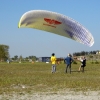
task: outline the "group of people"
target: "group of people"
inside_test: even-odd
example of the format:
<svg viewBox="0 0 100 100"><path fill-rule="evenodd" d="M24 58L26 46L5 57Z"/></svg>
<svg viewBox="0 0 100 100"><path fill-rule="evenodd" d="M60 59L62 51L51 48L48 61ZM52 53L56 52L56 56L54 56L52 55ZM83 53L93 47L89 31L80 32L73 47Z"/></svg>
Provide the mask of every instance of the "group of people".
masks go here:
<svg viewBox="0 0 100 100"><path fill-rule="evenodd" d="M68 68L71 75L71 65L74 60L72 58L71 54L68 54L68 55L64 60L66 64L65 73L69 72L68 71ZM56 57L54 53L53 52L51 57L52 69L52 73L55 73L56 71ZM77 71L81 72L80 71L84 72L84 68L86 65L86 58L85 57L81 57L81 59L79 60L81 63L80 67L79 65L79 70Z"/></svg>

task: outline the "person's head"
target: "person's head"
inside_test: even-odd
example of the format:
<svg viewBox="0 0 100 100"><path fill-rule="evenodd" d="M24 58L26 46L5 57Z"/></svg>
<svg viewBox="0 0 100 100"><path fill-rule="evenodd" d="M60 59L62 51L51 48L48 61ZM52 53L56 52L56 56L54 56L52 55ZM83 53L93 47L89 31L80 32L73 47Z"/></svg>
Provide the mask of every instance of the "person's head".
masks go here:
<svg viewBox="0 0 100 100"><path fill-rule="evenodd" d="M69 52L68 57L70 57L70 53Z"/></svg>
<svg viewBox="0 0 100 100"><path fill-rule="evenodd" d="M56 54L52 53L52 57L53 56Z"/></svg>

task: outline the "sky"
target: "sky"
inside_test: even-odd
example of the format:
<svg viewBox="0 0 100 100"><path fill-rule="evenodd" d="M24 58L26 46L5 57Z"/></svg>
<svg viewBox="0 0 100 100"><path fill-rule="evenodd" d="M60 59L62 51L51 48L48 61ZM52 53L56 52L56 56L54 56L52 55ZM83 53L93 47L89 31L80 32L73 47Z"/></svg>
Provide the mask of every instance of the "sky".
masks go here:
<svg viewBox="0 0 100 100"><path fill-rule="evenodd" d="M73 54L74 52L89 51L87 52L91 51L100 50L100 6L100 0L0 0L0 44L8 45L9 47L9 51L10 57L14 57L16 55L24 57L32 56L41 57L47 57L51 56L52 53L55 53L56 57L66 57L68 53L69 53ZM46 10L55 12L60 13L69 17L79 22L80 23L90 31L94 38L94 45L91 47L89 47L80 43L65 37L57 35L47 32L35 29L27 28L18 28L18 23L21 17L25 12L29 11L32 10Z"/></svg>

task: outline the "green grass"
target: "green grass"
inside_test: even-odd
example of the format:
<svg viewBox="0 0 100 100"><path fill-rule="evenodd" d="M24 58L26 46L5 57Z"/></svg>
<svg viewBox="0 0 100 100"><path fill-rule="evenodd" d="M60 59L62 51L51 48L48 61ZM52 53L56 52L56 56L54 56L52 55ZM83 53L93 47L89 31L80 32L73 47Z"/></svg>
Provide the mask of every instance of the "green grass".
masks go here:
<svg viewBox="0 0 100 100"><path fill-rule="evenodd" d="M78 68L80 65L80 63L76 64L72 64L72 72L70 75L69 73L65 74L65 66L67 65L63 64L57 65L57 72L54 74L51 73L51 64L41 63L33 63L35 64L29 63L9 63L11 64L4 63L0 63L0 93L3 94L1 93L19 92L23 92L23 91L28 93L35 92L54 92L56 91L70 89L70 90L79 91L96 90L100 90L100 64L92 64L88 62L86 68L85 66L85 71L84 73L80 72L78 72Z"/></svg>

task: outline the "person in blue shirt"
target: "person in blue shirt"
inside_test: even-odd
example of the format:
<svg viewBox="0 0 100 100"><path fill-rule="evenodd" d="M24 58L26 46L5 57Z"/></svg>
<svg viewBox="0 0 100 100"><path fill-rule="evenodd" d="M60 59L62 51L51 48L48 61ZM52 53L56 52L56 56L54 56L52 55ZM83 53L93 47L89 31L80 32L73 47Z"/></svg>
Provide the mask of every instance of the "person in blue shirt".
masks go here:
<svg viewBox="0 0 100 100"><path fill-rule="evenodd" d="M70 75L71 73L71 64L73 61L73 59L72 59L70 54L68 54L68 56L64 59L66 64L66 68L65 73L67 73L69 67Z"/></svg>

